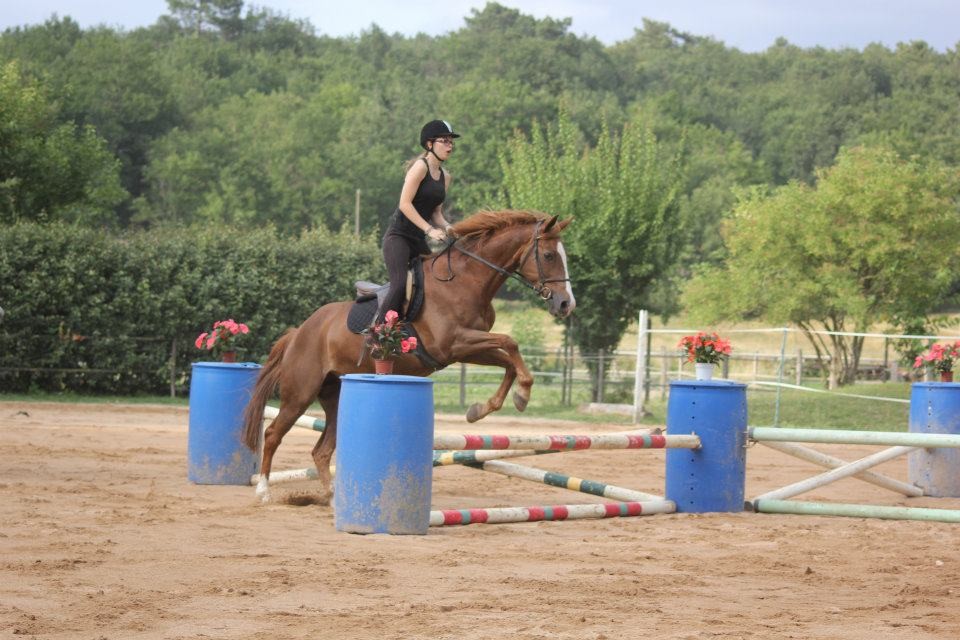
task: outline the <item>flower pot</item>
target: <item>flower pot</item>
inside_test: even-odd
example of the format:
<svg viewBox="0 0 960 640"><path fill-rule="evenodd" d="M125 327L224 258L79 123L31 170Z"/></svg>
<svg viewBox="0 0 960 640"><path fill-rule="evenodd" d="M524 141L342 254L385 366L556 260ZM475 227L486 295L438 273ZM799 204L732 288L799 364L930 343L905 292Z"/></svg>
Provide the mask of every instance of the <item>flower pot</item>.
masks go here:
<svg viewBox="0 0 960 640"><path fill-rule="evenodd" d="M375 369L375 373L379 375L387 375L392 374L393 370L394 361L388 359L384 360L378 359L374 359Z"/></svg>
<svg viewBox="0 0 960 640"><path fill-rule="evenodd" d="M237 360L237 355L235 351L226 351L228 352L223 352L222 357L222 362L227 363L235 363Z"/></svg>
<svg viewBox="0 0 960 640"><path fill-rule="evenodd" d="M696 380L713 380L714 363L695 363L695 376Z"/></svg>
<svg viewBox="0 0 960 640"><path fill-rule="evenodd" d="M940 371L940 382L953 382L953 371Z"/></svg>

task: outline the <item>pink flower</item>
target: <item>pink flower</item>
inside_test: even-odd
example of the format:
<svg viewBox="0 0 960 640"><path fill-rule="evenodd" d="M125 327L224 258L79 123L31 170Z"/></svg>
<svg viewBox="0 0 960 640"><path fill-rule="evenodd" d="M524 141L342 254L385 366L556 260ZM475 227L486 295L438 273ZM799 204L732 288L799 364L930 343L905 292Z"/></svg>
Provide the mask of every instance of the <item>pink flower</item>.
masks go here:
<svg viewBox="0 0 960 640"><path fill-rule="evenodd" d="M416 337L412 337L401 340L401 349L402 353L407 353L415 349L417 345L417 341Z"/></svg>
<svg viewBox="0 0 960 640"><path fill-rule="evenodd" d="M208 334L207 332L202 332L197 338L195 342L195 346L198 348L202 348L203 343L205 338L209 335Z"/></svg>
<svg viewBox="0 0 960 640"><path fill-rule="evenodd" d="M207 340L206 347L208 350L212 349L216 342L216 334L211 334L209 338Z"/></svg>
<svg viewBox="0 0 960 640"><path fill-rule="evenodd" d="M919 368L923 365L924 361L924 357L922 355L918 355L915 360L914 363L913 367L915 368Z"/></svg>
<svg viewBox="0 0 960 640"><path fill-rule="evenodd" d="M242 334L247 334L249 333L249 329L247 325L242 323L239 324L239 329Z"/></svg>
<svg viewBox="0 0 960 640"><path fill-rule="evenodd" d="M388 326L392 326L396 322L399 317L398 312L391 310L386 313L384 320Z"/></svg>

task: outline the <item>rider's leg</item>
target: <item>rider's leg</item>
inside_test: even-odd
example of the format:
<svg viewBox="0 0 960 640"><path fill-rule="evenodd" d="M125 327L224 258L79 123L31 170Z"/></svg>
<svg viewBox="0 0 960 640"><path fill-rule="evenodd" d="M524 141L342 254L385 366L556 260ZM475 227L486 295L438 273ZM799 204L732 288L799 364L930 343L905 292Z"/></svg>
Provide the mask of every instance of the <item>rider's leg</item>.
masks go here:
<svg viewBox="0 0 960 640"><path fill-rule="evenodd" d="M400 236L389 234L383 240L383 253L389 277L389 291L375 318L375 323L381 323L387 311L393 310L400 314L402 308L409 262L413 251L406 239Z"/></svg>

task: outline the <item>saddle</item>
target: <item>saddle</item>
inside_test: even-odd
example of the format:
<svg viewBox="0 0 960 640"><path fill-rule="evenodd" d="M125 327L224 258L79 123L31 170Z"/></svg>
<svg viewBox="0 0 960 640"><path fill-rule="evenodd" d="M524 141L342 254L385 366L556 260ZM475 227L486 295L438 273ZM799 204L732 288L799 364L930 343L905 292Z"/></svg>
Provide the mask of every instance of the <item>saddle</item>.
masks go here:
<svg viewBox="0 0 960 640"><path fill-rule="evenodd" d="M417 346L414 352L423 365L434 370L439 370L446 366L435 359L426 350L412 323L420 314L424 300L423 275L422 261L416 256L411 262L407 275L404 304L401 317L409 336L417 338ZM357 281L355 284L357 296L348 313L347 326L352 333L359 334L369 328L383 300L389 292L389 284L382 285L366 281Z"/></svg>

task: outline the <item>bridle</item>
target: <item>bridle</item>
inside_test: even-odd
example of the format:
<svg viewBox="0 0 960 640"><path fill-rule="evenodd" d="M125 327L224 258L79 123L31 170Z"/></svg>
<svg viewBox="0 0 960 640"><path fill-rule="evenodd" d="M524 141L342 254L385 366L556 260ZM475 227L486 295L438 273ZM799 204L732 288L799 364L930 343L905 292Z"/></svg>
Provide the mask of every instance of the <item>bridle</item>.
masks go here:
<svg viewBox="0 0 960 640"><path fill-rule="evenodd" d="M550 300L553 296L553 291L546 286L550 283L559 282L568 282L570 278L545 278L539 248L539 241L543 237L539 230L545 221L541 218L535 225L532 238L527 248L524 252L516 269L509 271L464 248L455 240L449 243L438 255L433 258L433 266L442 255L446 254L449 276L444 278L434 276L439 280L445 282L452 280L455 276L452 270L450 254L454 248L469 257L487 266L506 277L513 277L532 290L544 301ZM522 275L520 271L530 255L533 255L537 268L538 278L536 284Z"/></svg>

